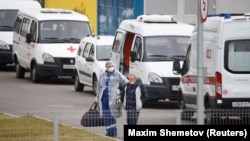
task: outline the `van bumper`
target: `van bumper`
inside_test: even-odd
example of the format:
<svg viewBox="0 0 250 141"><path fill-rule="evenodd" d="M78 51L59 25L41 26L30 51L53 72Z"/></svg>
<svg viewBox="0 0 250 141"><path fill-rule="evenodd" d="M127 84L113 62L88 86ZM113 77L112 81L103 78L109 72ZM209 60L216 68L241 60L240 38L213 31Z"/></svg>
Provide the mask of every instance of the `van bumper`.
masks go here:
<svg viewBox="0 0 250 141"><path fill-rule="evenodd" d="M74 74L74 69L63 69L57 65L48 65L41 64L37 65L37 72L39 76L44 77L50 77L65 76L72 76L73 78Z"/></svg>
<svg viewBox="0 0 250 141"><path fill-rule="evenodd" d="M211 117L212 116L214 118L222 118L220 117L227 118L233 117L246 118L250 118L250 98L228 98L220 99L221 101L220 103L216 102L219 101L214 97L210 97L210 103L209 101L210 106L207 109L207 111L212 113Z"/></svg>
<svg viewBox="0 0 250 141"><path fill-rule="evenodd" d="M0 65L12 64L13 62L12 52L8 50L9 51L6 51L0 50Z"/></svg>
<svg viewBox="0 0 250 141"><path fill-rule="evenodd" d="M178 91L179 89L174 90L173 87L179 87L179 78L162 78L163 82L164 83L152 83L151 81L150 85L145 85L148 91L149 98L148 99L149 101L162 100L169 99L171 101L177 101L177 97Z"/></svg>
<svg viewBox="0 0 250 141"><path fill-rule="evenodd" d="M50 77L65 76L69 76L73 77L74 75L74 71L75 67L74 69L75 59L73 58L56 58L55 60L56 64L37 64L37 72L39 76L44 77ZM66 66L72 66L71 68L67 67L67 69L64 69L64 66L68 65Z"/></svg>

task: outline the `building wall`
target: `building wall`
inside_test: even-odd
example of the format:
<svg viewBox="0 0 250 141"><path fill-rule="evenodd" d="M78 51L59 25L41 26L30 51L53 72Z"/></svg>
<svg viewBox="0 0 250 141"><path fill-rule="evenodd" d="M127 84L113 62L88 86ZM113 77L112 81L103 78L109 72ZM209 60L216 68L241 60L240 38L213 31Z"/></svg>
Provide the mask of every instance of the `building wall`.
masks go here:
<svg viewBox="0 0 250 141"><path fill-rule="evenodd" d="M250 4L250 0L225 0L227 1L223 0L216 0L216 6L215 4L214 9L216 9L216 13L249 13L250 11L250 7L249 9Z"/></svg>
<svg viewBox="0 0 250 141"><path fill-rule="evenodd" d="M155 1L149 0L145 0L144 7L144 13L149 14L153 14L151 13L158 14L165 14L172 15L175 19L179 21L188 23L193 24L197 23L196 22L197 17L196 16L197 12L197 8L198 4L197 5L198 0L153 0ZM214 12L213 8L212 7L214 4L216 0L209 0L209 2L211 5L209 5L209 10L210 12ZM152 6L153 5L155 6Z"/></svg>
<svg viewBox="0 0 250 141"><path fill-rule="evenodd" d="M197 18L196 14L197 16L198 8L197 10L199 0L144 0L144 13L147 14L153 14L151 13L157 14L155 13L162 14L167 14L172 15L179 21L180 21L192 24L196 24ZM249 7L250 3L250 0L208 0L208 12L209 14L228 13L249 13L250 11Z"/></svg>
<svg viewBox="0 0 250 141"><path fill-rule="evenodd" d="M173 16L176 20L192 24L196 24L197 19L198 3L199 0L72 0L40 0L44 5L44 7L60 8L71 9L79 12L89 17L90 21L94 34L114 35L116 30L119 26L120 22L125 19L135 18L139 15L144 14L168 14ZM250 0L208 0L209 7L208 8L208 12L211 13L246 13L250 12L249 8Z"/></svg>
<svg viewBox="0 0 250 141"><path fill-rule="evenodd" d="M114 35L116 31L119 26L120 22L125 19L133 19L137 17L139 15L143 14L143 0L98 0L98 34L109 35Z"/></svg>
<svg viewBox="0 0 250 141"><path fill-rule="evenodd" d="M69 9L74 10L80 13L85 14L89 18L92 29L94 34L105 35L114 35L119 25L122 20L131 18L135 18L139 15L143 14L143 0L72 0L44 0L43 3L44 3L44 7L49 8L58 8Z"/></svg>

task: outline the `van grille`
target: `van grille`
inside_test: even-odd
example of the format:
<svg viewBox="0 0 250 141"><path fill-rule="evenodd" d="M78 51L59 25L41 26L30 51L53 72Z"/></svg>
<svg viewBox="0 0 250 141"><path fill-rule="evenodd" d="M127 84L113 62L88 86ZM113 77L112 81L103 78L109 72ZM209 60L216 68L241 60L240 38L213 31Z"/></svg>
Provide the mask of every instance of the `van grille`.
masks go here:
<svg viewBox="0 0 250 141"><path fill-rule="evenodd" d="M73 74L74 73L74 69L63 69L63 65L74 65L75 63L75 58L54 58L56 63L57 65L58 63L58 65L63 72L64 73L69 74L67 73L72 73Z"/></svg>
<svg viewBox="0 0 250 141"><path fill-rule="evenodd" d="M167 78L166 77L162 78L163 80L163 84L168 87L172 86L173 85L179 85L180 79L181 78Z"/></svg>
<svg viewBox="0 0 250 141"><path fill-rule="evenodd" d="M75 63L75 58L59 58L60 64L63 64L61 65L65 64L69 64L74 65Z"/></svg>
<svg viewBox="0 0 250 141"><path fill-rule="evenodd" d="M170 92L171 91L173 98L177 98L177 95L178 91L173 91L172 88L173 85L178 86L179 86L180 78L161 78L163 79L163 83L168 89L169 87Z"/></svg>

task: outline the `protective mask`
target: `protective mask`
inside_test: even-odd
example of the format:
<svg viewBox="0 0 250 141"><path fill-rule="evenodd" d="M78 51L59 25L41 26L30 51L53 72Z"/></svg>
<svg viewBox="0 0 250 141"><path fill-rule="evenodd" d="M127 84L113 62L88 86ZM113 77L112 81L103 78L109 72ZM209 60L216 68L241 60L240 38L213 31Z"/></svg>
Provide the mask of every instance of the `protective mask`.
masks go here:
<svg viewBox="0 0 250 141"><path fill-rule="evenodd" d="M109 67L107 70L110 72L112 72L114 69L114 67Z"/></svg>
<svg viewBox="0 0 250 141"><path fill-rule="evenodd" d="M133 85L134 84L136 83L134 82L128 82Z"/></svg>

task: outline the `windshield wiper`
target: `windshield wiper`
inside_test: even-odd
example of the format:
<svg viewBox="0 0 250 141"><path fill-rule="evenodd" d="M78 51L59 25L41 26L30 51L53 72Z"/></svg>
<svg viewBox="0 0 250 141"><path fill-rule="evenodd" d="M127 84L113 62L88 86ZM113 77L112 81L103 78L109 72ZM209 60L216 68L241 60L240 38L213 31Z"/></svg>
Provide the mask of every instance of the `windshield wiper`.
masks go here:
<svg viewBox="0 0 250 141"><path fill-rule="evenodd" d="M100 61L107 61L111 58L99 58L101 59L97 59Z"/></svg>
<svg viewBox="0 0 250 141"><path fill-rule="evenodd" d="M45 40L55 40L53 39L62 40L60 38L54 37L46 37L42 39Z"/></svg>
<svg viewBox="0 0 250 141"><path fill-rule="evenodd" d="M150 57L168 57L170 56L162 55L147 55Z"/></svg>
<svg viewBox="0 0 250 141"><path fill-rule="evenodd" d="M71 38L63 38L66 40L76 40L80 38L69 37Z"/></svg>
<svg viewBox="0 0 250 141"><path fill-rule="evenodd" d="M185 58L185 55L173 55L175 56L171 56L174 58Z"/></svg>
<svg viewBox="0 0 250 141"><path fill-rule="evenodd" d="M41 39L43 40L40 42L47 43L49 42L50 43L64 43L64 40L56 37L46 37Z"/></svg>
<svg viewBox="0 0 250 141"><path fill-rule="evenodd" d="M0 26L1 27L13 28L13 26L3 25Z"/></svg>
<svg viewBox="0 0 250 141"><path fill-rule="evenodd" d="M63 40L66 42L80 42L80 39L78 38L64 38Z"/></svg>
<svg viewBox="0 0 250 141"><path fill-rule="evenodd" d="M13 30L14 27L12 26L2 26L4 25L0 26L0 29L7 30L5 31L12 30Z"/></svg>

